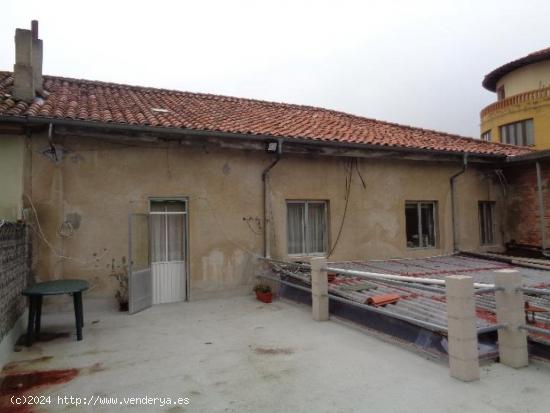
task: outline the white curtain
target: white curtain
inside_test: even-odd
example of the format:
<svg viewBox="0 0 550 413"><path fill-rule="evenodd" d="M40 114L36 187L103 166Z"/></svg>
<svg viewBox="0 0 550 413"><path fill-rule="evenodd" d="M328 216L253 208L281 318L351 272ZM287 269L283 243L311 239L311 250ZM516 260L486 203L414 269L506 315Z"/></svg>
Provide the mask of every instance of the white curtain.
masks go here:
<svg viewBox="0 0 550 413"><path fill-rule="evenodd" d="M152 214L151 217L151 244L152 262L162 262L166 261L166 215L162 215Z"/></svg>
<svg viewBox="0 0 550 413"><path fill-rule="evenodd" d="M326 212L325 203L314 203L308 202L308 219L307 224L308 238L308 253L321 253L326 252Z"/></svg>
<svg viewBox="0 0 550 413"><path fill-rule="evenodd" d="M184 215L167 215L168 237L168 249L167 253L168 257L168 261L183 261L184 257Z"/></svg>
<svg viewBox="0 0 550 413"><path fill-rule="evenodd" d="M152 262L160 262L183 261L185 248L184 242L185 232L185 215L161 214L168 212L181 212L185 211L185 205L183 202L169 201L165 202L161 201L155 201L151 203L151 212L157 212L157 214L151 214L151 236Z"/></svg>
<svg viewBox="0 0 550 413"><path fill-rule="evenodd" d="M288 249L288 254L301 254L305 253L305 203L287 203L287 217Z"/></svg>

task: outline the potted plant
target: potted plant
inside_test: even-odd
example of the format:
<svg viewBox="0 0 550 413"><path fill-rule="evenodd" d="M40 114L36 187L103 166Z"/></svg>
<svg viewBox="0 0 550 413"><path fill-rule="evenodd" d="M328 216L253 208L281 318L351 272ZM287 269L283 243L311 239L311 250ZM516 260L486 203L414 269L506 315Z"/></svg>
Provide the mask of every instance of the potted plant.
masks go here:
<svg viewBox="0 0 550 413"><path fill-rule="evenodd" d="M259 284L254 287L254 291L258 300L265 303L271 303L272 301L273 296L270 285L264 284Z"/></svg>
<svg viewBox="0 0 550 413"><path fill-rule="evenodd" d="M123 312L128 311L129 308L128 303L129 299L128 292L128 271L126 263L124 257L121 265L115 265L115 260L113 259L110 275L116 279L118 283L118 287L115 296L119 306L119 311Z"/></svg>

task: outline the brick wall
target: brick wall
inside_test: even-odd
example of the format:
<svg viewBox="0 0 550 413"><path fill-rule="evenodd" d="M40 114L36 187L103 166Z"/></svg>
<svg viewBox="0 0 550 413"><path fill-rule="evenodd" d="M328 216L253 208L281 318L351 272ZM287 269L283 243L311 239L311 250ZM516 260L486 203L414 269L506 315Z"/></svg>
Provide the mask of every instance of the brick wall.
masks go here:
<svg viewBox="0 0 550 413"><path fill-rule="evenodd" d="M507 207L505 213L506 242L514 240L516 243L540 247L541 243L539 209L539 205L537 189L536 169L534 162L524 165L509 167L505 170L505 175L507 183ZM550 177L550 161L541 161L542 180L545 209L544 217L546 229L546 238L547 244L550 243L550 193L548 186L548 181Z"/></svg>
<svg viewBox="0 0 550 413"><path fill-rule="evenodd" d="M25 300L20 294L27 284L30 276L30 265L31 253L28 230L26 226L22 224L3 223L0 227L0 340L6 335L13 326L19 317L23 314L25 307Z"/></svg>

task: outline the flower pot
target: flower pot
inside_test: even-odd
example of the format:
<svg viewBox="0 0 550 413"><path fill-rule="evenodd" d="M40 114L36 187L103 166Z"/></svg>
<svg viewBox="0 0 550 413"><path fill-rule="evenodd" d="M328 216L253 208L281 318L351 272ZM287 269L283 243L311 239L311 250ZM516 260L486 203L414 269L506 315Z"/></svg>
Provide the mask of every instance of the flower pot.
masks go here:
<svg viewBox="0 0 550 413"><path fill-rule="evenodd" d="M259 301L266 303L271 303L273 295L272 292L265 292L267 293L260 292L256 292L256 296Z"/></svg>

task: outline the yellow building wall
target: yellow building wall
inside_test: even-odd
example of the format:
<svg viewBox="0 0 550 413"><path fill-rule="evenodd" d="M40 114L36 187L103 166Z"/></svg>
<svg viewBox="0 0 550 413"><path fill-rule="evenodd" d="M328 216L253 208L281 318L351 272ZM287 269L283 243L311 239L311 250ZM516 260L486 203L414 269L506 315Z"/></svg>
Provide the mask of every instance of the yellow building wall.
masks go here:
<svg viewBox="0 0 550 413"><path fill-rule="evenodd" d="M24 177L25 137L23 136L0 135L0 219L10 221L15 221L21 218Z"/></svg>
<svg viewBox="0 0 550 413"><path fill-rule="evenodd" d="M499 127L506 124L527 119L533 119L535 148L541 150L550 148L550 98L544 99L534 99L519 103L513 104L508 104L501 108L492 111L481 118L480 134L490 130L491 136L493 142L501 142L500 131ZM502 101L503 105L507 102Z"/></svg>
<svg viewBox="0 0 550 413"><path fill-rule="evenodd" d="M504 86L505 94L505 98L525 92L550 86L550 60L548 60L521 67L509 73L501 78L497 83L497 89L502 86Z"/></svg>

